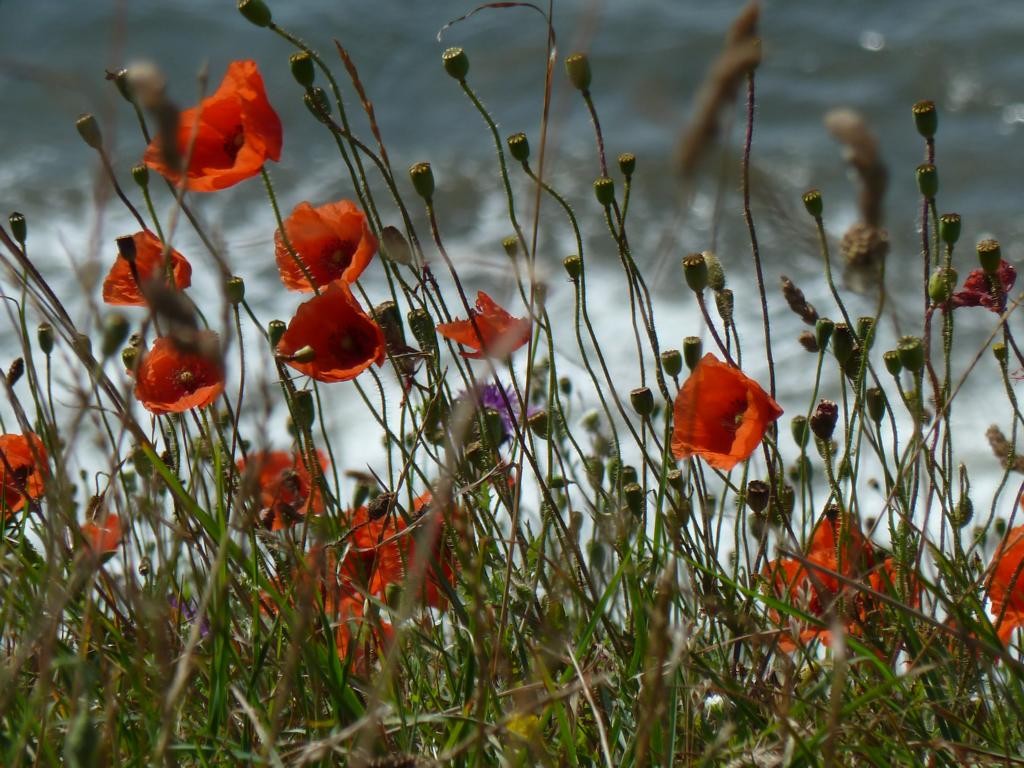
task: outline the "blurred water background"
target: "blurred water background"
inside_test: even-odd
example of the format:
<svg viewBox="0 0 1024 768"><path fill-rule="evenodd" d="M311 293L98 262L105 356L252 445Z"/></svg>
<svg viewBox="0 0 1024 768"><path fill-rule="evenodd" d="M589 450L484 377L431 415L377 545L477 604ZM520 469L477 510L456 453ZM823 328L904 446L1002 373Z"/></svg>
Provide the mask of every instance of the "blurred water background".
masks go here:
<svg viewBox="0 0 1024 768"><path fill-rule="evenodd" d="M862 112L877 135L891 175L884 216L892 244L888 267L889 311L880 326L876 354L893 345L897 332L920 333L919 206L914 171L924 152L909 112L914 101L931 97L939 106L940 209L961 213L965 231L956 261L962 276L974 267L973 243L985 236L1001 239L1004 256L1020 266L1024 251L1021 183L1024 178L1024 3L951 0L896 3L873 0L843 4L767 2L762 13L763 62L757 71L758 102L753 150L753 207L768 283L786 441L790 416L806 409L814 359L795 342L801 322L786 309L777 286L780 273L795 279L822 314L838 315L825 286L811 222L803 210L799 194L812 185L824 191L827 228L836 241L856 217L854 179L821 121L827 110L844 105ZM31 255L84 324L114 252L113 239L134 229L128 216L114 204L96 209L97 161L73 128L78 113L92 111L100 118L123 184L145 146L130 111L103 74L138 59L155 62L168 77L170 96L185 107L197 101L196 72L207 65L212 91L231 59L255 58L284 125L284 157L270 167L284 210L307 198L316 205L354 192L327 132L307 113L287 65L290 45L241 19L232 0L90 2L0 0L0 212L21 211L28 217ZM742 2L557 0L554 13L558 52L545 175L572 200L587 234L591 305L623 392L638 384L621 269L589 187L599 173L592 132L582 102L564 79L561 59L574 50L590 51L594 93L610 157L629 150L638 160L628 224L636 257L654 287L661 346L678 346L683 336L702 333L698 312L678 268L681 256L715 244L735 293L747 372L765 380L759 309L739 196L740 110L688 192L680 187L671 160L702 80ZM451 0L298 0L270 3L276 21L320 49L346 86L332 40L345 46L360 69L396 170L426 159L435 168L442 233L470 291L484 287L515 310L513 286L500 240L510 233L490 137L475 111L441 67L440 52L449 45L463 45L471 60L470 82L499 122L503 136L522 129L538 149L547 30L540 15L525 8L483 11L437 35L445 23L470 11L474 4ZM262 319L290 317L300 298L281 289L272 257L273 218L256 178L228 191L194 198ZM1001 470L983 440L985 427L1010 413L990 355L984 354L953 409L957 454L972 469L977 505L986 506ZM572 294L560 263L576 246L558 209L544 203L538 259L550 283L549 311L572 353ZM358 397L350 389L332 398L331 422L343 437L340 463L355 468L378 460L384 450L364 437L372 426ZM994 326L995 315L975 309L958 311L957 374L964 372ZM192 233L181 227L174 244L194 262L194 294L212 306L220 300L215 270ZM371 138L350 89L345 88L358 134ZM520 214L531 223L534 197L523 183ZM874 299L850 297L851 315L870 312ZM573 406L578 414L594 403L582 387ZM365 286L376 301L384 292L369 271ZM562 372L584 381L570 353ZM835 394L838 377L830 374L823 394Z"/></svg>

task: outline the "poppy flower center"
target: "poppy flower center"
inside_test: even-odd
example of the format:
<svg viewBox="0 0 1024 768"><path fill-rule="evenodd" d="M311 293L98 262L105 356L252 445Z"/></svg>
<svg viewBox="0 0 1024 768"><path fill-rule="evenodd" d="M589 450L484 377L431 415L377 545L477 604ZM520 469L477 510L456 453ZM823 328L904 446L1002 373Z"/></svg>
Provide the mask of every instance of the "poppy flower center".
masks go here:
<svg viewBox="0 0 1024 768"><path fill-rule="evenodd" d="M195 374L189 370L181 370L176 377L178 382L184 389L190 389L195 384L196 378Z"/></svg>
<svg viewBox="0 0 1024 768"><path fill-rule="evenodd" d="M224 143L223 148L226 155L233 161L236 159L239 151L245 142L245 135L243 126L239 125L231 135L227 139Z"/></svg>

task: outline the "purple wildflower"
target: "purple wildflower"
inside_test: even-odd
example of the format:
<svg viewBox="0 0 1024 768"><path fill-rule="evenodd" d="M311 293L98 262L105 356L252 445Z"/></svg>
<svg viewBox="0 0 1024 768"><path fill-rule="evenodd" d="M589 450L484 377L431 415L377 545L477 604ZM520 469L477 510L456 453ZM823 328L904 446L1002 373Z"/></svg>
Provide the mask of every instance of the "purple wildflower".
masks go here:
<svg viewBox="0 0 1024 768"><path fill-rule="evenodd" d="M177 596L172 594L168 597L168 602L172 610L172 617L176 618L177 622L189 625L194 623L198 615L198 602L195 598L181 599ZM205 614L200 622L200 637L205 639L211 633L211 626Z"/></svg>
<svg viewBox="0 0 1024 768"><path fill-rule="evenodd" d="M520 421L520 405L519 400L513 388L509 386L502 387L494 383L477 387L476 402L481 408L497 411L503 427L503 433L499 443L503 443L515 434L515 424ZM468 392L461 392L457 398L457 402L467 400ZM535 408L527 406L527 418L535 412Z"/></svg>

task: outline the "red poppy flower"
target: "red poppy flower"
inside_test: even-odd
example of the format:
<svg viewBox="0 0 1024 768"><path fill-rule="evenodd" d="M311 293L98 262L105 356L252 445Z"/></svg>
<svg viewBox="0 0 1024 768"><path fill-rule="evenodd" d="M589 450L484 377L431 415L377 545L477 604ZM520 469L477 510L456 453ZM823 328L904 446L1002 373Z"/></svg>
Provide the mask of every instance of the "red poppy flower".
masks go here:
<svg viewBox="0 0 1024 768"><path fill-rule="evenodd" d="M462 351L463 358L480 359L486 357L505 358L529 341L531 330L531 321L527 318L517 318L512 316L483 291L478 291L475 308L470 309L470 319L454 321L437 325L437 331L443 336L473 350L472 352Z"/></svg>
<svg viewBox="0 0 1024 768"><path fill-rule="evenodd" d="M165 278L166 274L164 262L162 258L163 245L157 236L148 230L143 230L131 236L135 254L134 259L138 282L133 274L129 263L120 252L103 283L102 296L104 303L115 305L145 306L147 302L139 286L151 280ZM191 285L191 265L178 251L171 249L168 255L176 289L183 290Z"/></svg>
<svg viewBox="0 0 1024 768"><path fill-rule="evenodd" d="M1008 262L1002 259L995 276L998 280L998 285L993 285L992 278L981 269L974 269L965 279L963 288L952 295L952 304L956 307L963 307L982 306L1000 315L1005 309L1007 294L1013 288L1016 278L1016 269Z"/></svg>
<svg viewBox="0 0 1024 768"><path fill-rule="evenodd" d="M142 356L136 371L135 395L145 408L155 414L176 413L211 404L221 393L224 387L224 372L219 358L212 350L219 348L215 334L209 331L200 332L197 352L181 350L173 339L166 337L157 338L151 349Z"/></svg>
<svg viewBox="0 0 1024 768"><path fill-rule="evenodd" d="M122 528L119 516L115 513L109 513L101 525L98 521L90 520L83 524L81 528L88 548L97 557L116 552L122 537Z"/></svg>
<svg viewBox="0 0 1024 768"><path fill-rule="evenodd" d="M297 522L308 512L319 515L324 509L323 495L319 490L311 494L311 478L301 454L284 451L267 451L251 454L237 462L238 469L245 476L254 478L258 487L264 525L274 531L282 530ZM318 450L318 460L322 469L326 469L328 465L326 456Z"/></svg>
<svg viewBox="0 0 1024 768"><path fill-rule="evenodd" d="M995 626L1000 639L1004 644L1008 642L1015 629L1024 626L1024 525L1011 529L1000 544L989 566L987 589L996 619Z"/></svg>
<svg viewBox="0 0 1024 768"><path fill-rule="evenodd" d="M363 311L345 283L333 283L319 295L300 305L278 344L278 354L288 358L308 346L313 350L313 360L306 362L286 359L287 365L321 382L335 382L353 379L373 363L381 366L385 357L385 338L379 326Z"/></svg>
<svg viewBox="0 0 1024 768"><path fill-rule="evenodd" d="M314 208L307 202L299 203L283 223L289 242L318 288L337 280L353 283L367 266L378 248L378 244L369 227L365 215L351 201L343 200ZM275 233L275 256L283 284L291 290L309 292L314 290L296 260L286 246L279 230Z"/></svg>
<svg viewBox="0 0 1024 768"><path fill-rule="evenodd" d="M16 512L23 507L27 499L35 500L41 498L48 475L47 454L41 438L32 433L26 435L14 434L0 434L0 477L2 477L3 507L0 511L0 520L6 511Z"/></svg>
<svg viewBox="0 0 1024 768"><path fill-rule="evenodd" d="M183 160L187 156L194 131L196 135L184 176L187 188L194 191L207 192L223 189L258 174L266 159L279 160L282 146L282 132L280 120L267 99L262 78L254 61L235 61L229 65L223 81L215 93L201 102L199 106L183 111L179 118L176 137L158 136L146 149L144 163L176 184L181 178L180 169L169 163L167 154L175 155ZM164 151L161 143L169 138L176 143L170 153Z"/></svg>
<svg viewBox="0 0 1024 768"><path fill-rule="evenodd" d="M732 366L721 362L709 352L699 362L678 393L674 405L674 427L671 448L677 460L699 455L711 466L726 471L748 458L761 442L769 424L779 418L783 412L777 403L754 381Z"/></svg>

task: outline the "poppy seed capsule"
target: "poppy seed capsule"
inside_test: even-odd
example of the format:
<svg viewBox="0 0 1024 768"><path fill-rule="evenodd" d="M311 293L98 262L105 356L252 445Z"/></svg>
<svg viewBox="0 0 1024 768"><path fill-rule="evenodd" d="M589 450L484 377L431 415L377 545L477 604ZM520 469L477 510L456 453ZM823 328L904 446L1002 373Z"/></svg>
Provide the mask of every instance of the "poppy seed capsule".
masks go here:
<svg viewBox="0 0 1024 768"><path fill-rule="evenodd" d="M920 135L927 139L933 138L937 130L937 112L934 101L928 100L923 100L914 104L912 108L912 112L916 128Z"/></svg>
<svg viewBox="0 0 1024 768"><path fill-rule="evenodd" d="M593 185L595 196L600 205L607 208L613 204L615 195L614 182L610 177L605 176L597 179Z"/></svg>
<svg viewBox="0 0 1024 768"><path fill-rule="evenodd" d="M502 246L509 258L515 258L518 254L519 242L517 236L513 235L507 237L502 240Z"/></svg>
<svg viewBox="0 0 1024 768"><path fill-rule="evenodd" d="M25 368L23 358L19 357L13 361L8 369L6 376L7 385L11 387L22 377Z"/></svg>
<svg viewBox="0 0 1024 768"><path fill-rule="evenodd" d="M628 508L635 517L642 517L644 510L644 496L642 487L636 482L625 485L623 488L623 494Z"/></svg>
<svg viewBox="0 0 1024 768"><path fill-rule="evenodd" d="M127 318L121 312L113 312L104 317L102 335L101 352L104 358L110 357L119 349L128 336L130 328Z"/></svg>
<svg viewBox="0 0 1024 768"><path fill-rule="evenodd" d="M259 27L268 27L272 22L272 16L270 11L266 4L261 0L238 0L238 11L249 21Z"/></svg>
<svg viewBox="0 0 1024 768"><path fill-rule="evenodd" d="M76 127L83 141L90 147L96 150L102 149L102 135L96 118L90 113L86 113L79 116L76 122Z"/></svg>
<svg viewBox="0 0 1024 768"><path fill-rule="evenodd" d="M315 71L313 59L309 51L304 50L292 54L289 58L289 63L292 75L298 84L304 88L310 88L313 84L315 77Z"/></svg>
<svg viewBox="0 0 1024 768"><path fill-rule="evenodd" d="M937 170L935 166L931 164L922 164L916 168L916 177L919 190L923 197L931 201L936 196L939 186L939 182Z"/></svg>
<svg viewBox="0 0 1024 768"><path fill-rule="evenodd" d="M563 265L570 279L574 282L579 279L582 269L582 261L579 255L574 254L566 257L563 261Z"/></svg>
<svg viewBox="0 0 1024 768"><path fill-rule="evenodd" d="M683 360L680 351L675 349L669 349L662 352L660 356L661 365L664 373L673 378L677 377L681 371Z"/></svg>
<svg viewBox="0 0 1024 768"><path fill-rule="evenodd" d="M387 346L394 353L399 352L405 345L405 335L400 312L396 303L390 299L378 304L372 311L371 315L383 332Z"/></svg>
<svg viewBox="0 0 1024 768"><path fill-rule="evenodd" d="M39 323L37 330L37 337L40 348L45 355L50 355L54 346L54 333L52 325L47 322Z"/></svg>
<svg viewBox="0 0 1024 768"><path fill-rule="evenodd" d="M839 323L834 326L831 340L833 353L836 359L841 365L847 361L850 357L856 344L856 339L852 331L846 323Z"/></svg>
<svg viewBox="0 0 1024 768"><path fill-rule="evenodd" d="M947 213L940 216L939 223L939 234L943 242L950 246L955 245L960 236L962 223L959 214L953 213Z"/></svg>
<svg viewBox="0 0 1024 768"><path fill-rule="evenodd" d="M899 341L897 347L900 362L905 369L915 374L919 373L922 369L924 364L924 350L922 341L920 338L912 336L904 336Z"/></svg>
<svg viewBox="0 0 1024 768"><path fill-rule="evenodd" d="M838 419L838 406L834 401L822 399L819 403L814 412L809 419L808 423L813 434L820 440L826 442L830 440L834 432Z"/></svg>
<svg viewBox="0 0 1024 768"><path fill-rule="evenodd" d="M134 373L140 352L139 348L135 346L126 346L121 353L121 360L126 370Z"/></svg>
<svg viewBox="0 0 1024 768"><path fill-rule="evenodd" d="M464 82L468 73L469 67L469 62L468 57L461 47L451 47L442 52L442 60L444 68L448 75L460 82Z"/></svg>
<svg viewBox="0 0 1024 768"><path fill-rule="evenodd" d="M682 261L682 267L685 279L690 289L696 293L700 293L708 286L708 268L704 255L699 253L693 253L684 257Z"/></svg>
<svg viewBox="0 0 1024 768"><path fill-rule="evenodd" d="M884 393L880 388L872 387L865 391L865 399L868 413L871 418L876 424L881 422L884 416L885 412L886 401Z"/></svg>
<svg viewBox="0 0 1024 768"><path fill-rule="evenodd" d="M770 497L770 486L765 482L761 480L754 480L747 483L746 490L746 502L749 508L756 514L761 512L767 507Z"/></svg>
<svg viewBox="0 0 1024 768"><path fill-rule="evenodd" d="M898 350L890 350L883 353L883 361L888 372L894 377L898 377L902 371L902 365Z"/></svg>
<svg viewBox="0 0 1024 768"><path fill-rule="evenodd" d="M955 269L943 267L939 267L932 274L929 279L928 286L928 294L930 299L937 304L945 304L952 296L958 280L958 275Z"/></svg>
<svg viewBox="0 0 1024 768"><path fill-rule="evenodd" d="M636 155L630 152L626 152L618 155L618 163L620 171L628 180L631 177L635 170L636 164Z"/></svg>
<svg viewBox="0 0 1024 768"><path fill-rule="evenodd" d="M228 301L232 306L236 306L240 304L244 301L245 293L245 284L243 278L239 276L232 276L225 284L225 295Z"/></svg>
<svg viewBox="0 0 1024 768"><path fill-rule="evenodd" d="M549 435L550 423L548 411L543 408L530 415L527 420L530 429L538 438L546 439Z"/></svg>
<svg viewBox="0 0 1024 768"><path fill-rule="evenodd" d="M313 116L319 121L325 124L329 124L330 120L331 110L330 102L324 89L314 85L314 87L307 89L303 97L304 104Z"/></svg>
<svg viewBox="0 0 1024 768"><path fill-rule="evenodd" d="M823 199L821 193L818 189L811 189L803 194L802 198L806 211L816 220L821 218L823 211Z"/></svg>
<svg viewBox="0 0 1024 768"><path fill-rule="evenodd" d="M23 248L27 237L27 226L25 216L19 212L12 212L9 217L9 224L14 238Z"/></svg>
<svg viewBox="0 0 1024 768"><path fill-rule="evenodd" d="M688 369L692 371L696 367L703 355L703 349L702 340L696 336L688 336L683 339L682 345L683 347L683 356Z"/></svg>
<svg viewBox="0 0 1024 768"><path fill-rule="evenodd" d="M815 333L819 348L825 350L833 334L835 327L835 323L830 319L826 317L822 317L817 320L815 324Z"/></svg>
<svg viewBox="0 0 1024 768"><path fill-rule="evenodd" d="M417 163L410 167L409 174L414 188L418 195L426 201L430 202L434 193L435 183L431 165L425 162Z"/></svg>
<svg viewBox="0 0 1024 768"><path fill-rule="evenodd" d="M802 448L806 446L809 438L808 421L807 417L800 415L796 415L791 421L791 432L794 440L798 446Z"/></svg>
<svg viewBox="0 0 1024 768"><path fill-rule="evenodd" d="M268 336L271 347L276 348L287 327L283 321L279 320L272 320L268 325Z"/></svg>
<svg viewBox="0 0 1024 768"><path fill-rule="evenodd" d="M1005 365L1007 358L1007 348L1005 343L1001 342L998 342L992 345L992 352L994 357L1001 365Z"/></svg>
<svg viewBox="0 0 1024 768"><path fill-rule="evenodd" d="M653 410L654 404L653 394L647 386L633 389L630 393L630 401L633 408L639 415L645 418L650 416Z"/></svg>
<svg viewBox="0 0 1024 768"><path fill-rule="evenodd" d="M1001 263L1001 250L999 242L994 239L986 239L977 243L976 249L979 263L984 272L991 275L997 273Z"/></svg>
<svg viewBox="0 0 1024 768"><path fill-rule="evenodd" d="M130 86L127 68L122 68L114 73L108 73L105 79L113 81L119 93L124 99L130 103L135 103Z"/></svg>
<svg viewBox="0 0 1024 768"><path fill-rule="evenodd" d="M592 73L587 55L581 52L576 52L565 59L565 67L567 75L574 87L584 93L588 93L592 79Z"/></svg>
<svg viewBox="0 0 1024 768"><path fill-rule="evenodd" d="M299 390L294 393L293 400L293 418L295 423L300 429L307 430L311 428L314 422L315 416L315 406L312 390Z"/></svg>
<svg viewBox="0 0 1024 768"><path fill-rule="evenodd" d="M519 162L524 163L528 161L530 154L530 148L526 133L519 132L511 135L507 139L507 143L511 156Z"/></svg>
<svg viewBox="0 0 1024 768"><path fill-rule="evenodd" d="M140 163L132 167L131 172L132 177L137 186L145 190L148 186L149 180L149 169L145 164Z"/></svg>

